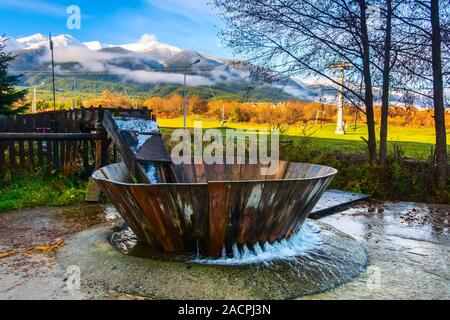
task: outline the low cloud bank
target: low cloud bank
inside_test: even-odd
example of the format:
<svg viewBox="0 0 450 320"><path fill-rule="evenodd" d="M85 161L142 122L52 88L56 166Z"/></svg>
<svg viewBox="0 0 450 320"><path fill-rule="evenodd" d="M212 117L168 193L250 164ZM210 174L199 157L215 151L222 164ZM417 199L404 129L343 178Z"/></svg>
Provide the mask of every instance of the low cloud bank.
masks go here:
<svg viewBox="0 0 450 320"><path fill-rule="evenodd" d="M65 72L70 73L71 71L89 74L108 74L118 76L124 81L137 83L162 84L175 84L182 85L184 82L184 77L182 73L165 72L161 64L150 56L143 53L127 52L95 51L84 47L68 47L55 49L55 63L58 65L56 71L63 75L65 69L60 65L71 63L77 63ZM187 82L189 86L210 86L215 84L233 81L240 81L248 79L248 73L234 70L227 69L226 66L220 65L208 70L201 70L202 75L187 75ZM39 58L39 63L47 63L51 61L50 50L45 50L43 54ZM135 64L135 68L131 67Z"/></svg>

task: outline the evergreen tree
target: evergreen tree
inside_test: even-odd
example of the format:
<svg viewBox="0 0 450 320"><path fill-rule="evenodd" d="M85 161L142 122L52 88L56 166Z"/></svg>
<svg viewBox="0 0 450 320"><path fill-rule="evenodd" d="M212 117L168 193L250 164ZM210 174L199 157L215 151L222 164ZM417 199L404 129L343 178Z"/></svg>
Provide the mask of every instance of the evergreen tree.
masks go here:
<svg viewBox="0 0 450 320"><path fill-rule="evenodd" d="M8 74L8 70L9 64L13 61L15 57L5 51L5 44L4 44L7 39L1 36L0 41L0 116L5 115L9 115L17 113L23 111L28 105L24 105L18 108L13 108L14 103L23 99L27 93L27 90L17 90L15 86L19 83L19 79L21 75L12 75Z"/></svg>

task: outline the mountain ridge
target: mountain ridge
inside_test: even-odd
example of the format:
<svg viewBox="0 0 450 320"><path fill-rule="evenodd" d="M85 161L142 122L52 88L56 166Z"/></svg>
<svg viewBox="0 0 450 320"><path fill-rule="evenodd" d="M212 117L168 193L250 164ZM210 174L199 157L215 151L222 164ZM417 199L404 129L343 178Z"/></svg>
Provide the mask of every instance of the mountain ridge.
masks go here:
<svg viewBox="0 0 450 320"><path fill-rule="evenodd" d="M97 41L82 42L68 34L61 34L53 37L55 64L55 72L58 78L81 78L115 83L120 82L133 84L144 84L150 87L169 85L182 86L184 82L184 76L186 72L187 86L192 87L216 88L227 91L232 86L234 94L237 87L245 93L245 91L257 89L261 92L267 91L267 98L278 100L297 98L303 100L317 100L317 90L311 86L289 79L278 79L269 84L256 81L254 75L256 69L252 64L239 60L218 58L208 54L202 54L194 50L180 48L160 42L153 35L145 34L135 42L117 45L104 43ZM39 33L33 35L16 39L11 38L6 41L6 50L13 53L17 58L11 65L11 70L17 72L26 72L23 81L23 85L33 85L49 76L51 59L49 47L49 37ZM198 59L199 63L192 65Z"/></svg>

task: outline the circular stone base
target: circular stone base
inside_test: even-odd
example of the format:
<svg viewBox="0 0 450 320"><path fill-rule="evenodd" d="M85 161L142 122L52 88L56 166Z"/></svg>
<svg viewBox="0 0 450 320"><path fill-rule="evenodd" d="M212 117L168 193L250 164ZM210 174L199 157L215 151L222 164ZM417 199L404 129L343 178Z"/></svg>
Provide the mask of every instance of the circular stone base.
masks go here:
<svg viewBox="0 0 450 320"><path fill-rule="evenodd" d="M248 264L211 264L204 260L184 261L146 259L123 254L112 246L107 239L111 236L110 225L101 225L81 232L72 238L58 253L57 259L63 266L76 265L81 269L81 291L86 290L95 297L96 292L100 293L108 290L155 299L287 299L328 290L352 279L362 272L367 262L367 252L361 244L349 236L325 224L309 221L320 233L320 245L310 247L302 254L281 260L273 260Z"/></svg>

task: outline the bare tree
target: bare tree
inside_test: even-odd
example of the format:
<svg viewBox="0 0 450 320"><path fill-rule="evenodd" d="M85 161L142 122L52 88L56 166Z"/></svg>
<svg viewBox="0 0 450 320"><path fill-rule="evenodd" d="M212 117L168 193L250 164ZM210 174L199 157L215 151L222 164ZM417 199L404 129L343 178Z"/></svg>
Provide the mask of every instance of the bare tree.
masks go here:
<svg viewBox="0 0 450 320"><path fill-rule="evenodd" d="M368 145L370 160L372 164L376 159L376 140L375 131L374 108L374 100L372 82L371 62L370 51L369 33L367 25L367 16L366 12L367 4L365 0L358 0L360 19L359 25L360 29L359 35L361 40L362 65L363 71L364 87L365 91L364 98L368 131Z"/></svg>
<svg viewBox="0 0 450 320"><path fill-rule="evenodd" d="M445 120L445 104L444 87L450 88L450 1L434 0L408 0L403 3L402 9L394 14L394 18L403 23L401 43L405 47L401 50L399 59L403 62L400 69L402 73L408 76L402 88L423 98L427 103L433 101L436 139L435 146L435 160L437 181L441 193L446 189L448 174L447 170L448 162Z"/></svg>
<svg viewBox="0 0 450 320"><path fill-rule="evenodd" d="M385 163L387 155L387 146L388 124L390 89L390 80L392 64L391 61L392 39L392 22L393 10L392 0L386 0L385 12L385 30L383 48L383 56L382 83L381 111L380 128L379 162L383 164Z"/></svg>
<svg viewBox="0 0 450 320"><path fill-rule="evenodd" d="M410 45L406 43L403 38L402 27L402 21L395 19L395 14L410 0L380 0L375 2L376 7L379 11L379 25L372 38L371 42L373 53L373 63L375 72L374 81L374 87L381 88L381 112L380 127L379 150L379 159L380 163L385 164L387 153L388 120L389 114L390 99L393 95L402 93L402 91L393 92L393 87L402 86L405 77L402 72L397 72L402 63L408 63L407 59L403 61L399 60L400 53L404 50L410 50Z"/></svg>
<svg viewBox="0 0 450 320"><path fill-rule="evenodd" d="M353 66L353 71L348 74L349 79L344 86L345 96L354 107L359 108L366 117L368 132L368 145L369 157L372 164L376 159L376 143L374 113L374 100L372 78L373 67L371 58L370 33L367 23L367 11L368 1L364 0L226 0L214 0L213 3L223 18L226 26L221 34L225 42L234 53L242 55L254 63L277 70L285 75L292 76L300 74L317 76L338 85L327 66L344 60ZM365 108L361 109L358 102L363 100ZM358 84L362 84L361 89Z"/></svg>
<svg viewBox="0 0 450 320"><path fill-rule="evenodd" d="M445 190L447 181L447 147L446 138L445 115L443 75L442 64L442 56L441 51L442 39L440 19L439 0L431 0L430 7L430 14L432 30L431 34L432 56L433 89L434 118L435 122L436 138L436 162L439 190L444 191Z"/></svg>
<svg viewBox="0 0 450 320"><path fill-rule="evenodd" d="M224 19L226 27L221 34L226 44L236 53L244 56L255 64L274 69L288 76L302 75L313 75L339 85L327 68L331 64L342 61L350 63L354 70L348 74L349 78L344 87L346 97L354 107L361 110L367 120L369 157L372 164L376 159L376 145L374 111L375 89L381 88L380 162L385 162L387 151L388 120L390 97L401 92L408 96L412 94L433 100L436 130L436 165L440 188L445 188L447 180L447 148L446 144L444 86L450 86L450 3L442 0L213 0L214 4ZM370 14L368 9L373 6L380 8L382 17L379 30L371 30L369 22ZM364 109L359 108L359 101L364 101Z"/></svg>

